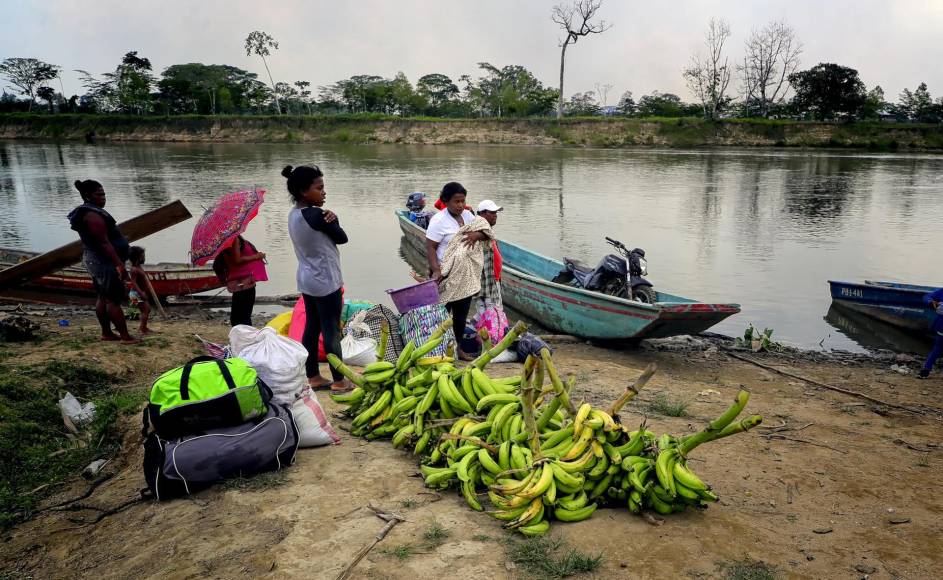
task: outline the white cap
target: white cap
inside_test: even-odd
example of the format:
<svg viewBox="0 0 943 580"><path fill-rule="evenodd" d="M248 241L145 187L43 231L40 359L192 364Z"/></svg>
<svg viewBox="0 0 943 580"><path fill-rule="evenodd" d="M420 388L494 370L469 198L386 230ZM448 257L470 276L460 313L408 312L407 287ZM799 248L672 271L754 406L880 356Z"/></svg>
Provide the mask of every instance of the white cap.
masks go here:
<svg viewBox="0 0 943 580"><path fill-rule="evenodd" d="M478 204L478 212L485 211L498 212L503 210L503 208L497 205L494 201L490 200L484 200Z"/></svg>

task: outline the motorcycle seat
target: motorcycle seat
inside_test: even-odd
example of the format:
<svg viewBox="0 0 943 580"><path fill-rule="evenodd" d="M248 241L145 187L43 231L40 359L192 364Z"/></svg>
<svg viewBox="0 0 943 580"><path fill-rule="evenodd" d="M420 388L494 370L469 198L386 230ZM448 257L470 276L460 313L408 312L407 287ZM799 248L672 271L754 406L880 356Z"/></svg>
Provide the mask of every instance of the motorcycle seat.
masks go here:
<svg viewBox="0 0 943 580"><path fill-rule="evenodd" d="M588 274L593 272L593 268L588 267L583 263L579 260L565 257L564 262L568 267L569 265L573 269L582 273Z"/></svg>

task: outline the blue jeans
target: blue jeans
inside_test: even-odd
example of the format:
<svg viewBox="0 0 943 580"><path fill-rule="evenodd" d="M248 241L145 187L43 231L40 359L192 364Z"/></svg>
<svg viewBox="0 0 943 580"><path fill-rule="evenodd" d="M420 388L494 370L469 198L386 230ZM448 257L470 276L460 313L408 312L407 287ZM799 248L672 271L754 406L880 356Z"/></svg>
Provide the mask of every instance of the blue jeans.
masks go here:
<svg viewBox="0 0 943 580"><path fill-rule="evenodd" d="M931 371L935 363L940 356L943 355L943 334L937 333L935 338L934 345L928 355L925 363L923 369L928 372Z"/></svg>

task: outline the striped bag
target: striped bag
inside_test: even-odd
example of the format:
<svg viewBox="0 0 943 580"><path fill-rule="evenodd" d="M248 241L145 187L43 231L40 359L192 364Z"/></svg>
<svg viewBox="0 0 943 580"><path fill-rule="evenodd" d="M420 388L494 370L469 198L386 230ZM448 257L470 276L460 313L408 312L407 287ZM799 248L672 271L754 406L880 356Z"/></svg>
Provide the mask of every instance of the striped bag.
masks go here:
<svg viewBox="0 0 943 580"><path fill-rule="evenodd" d="M399 329L405 342L414 341L418 347L425 343L432 334L449 316L444 306L440 304L435 304L415 308L400 317ZM455 342L455 336L450 326L444 336L444 340L437 348L430 352L428 356L445 355L448 345Z"/></svg>

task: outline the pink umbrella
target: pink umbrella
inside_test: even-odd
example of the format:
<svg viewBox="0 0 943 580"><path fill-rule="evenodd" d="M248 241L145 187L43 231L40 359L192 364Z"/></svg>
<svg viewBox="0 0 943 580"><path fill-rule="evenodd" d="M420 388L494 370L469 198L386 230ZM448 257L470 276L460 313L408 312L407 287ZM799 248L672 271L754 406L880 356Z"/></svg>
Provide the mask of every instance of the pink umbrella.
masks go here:
<svg viewBox="0 0 943 580"><path fill-rule="evenodd" d="M223 250L231 245L236 238L244 232L249 222L256 216L263 201L265 190L255 189L251 191L239 191L225 194L211 207L205 211L194 228L191 243L191 260L194 265L202 265L213 259Z"/></svg>

